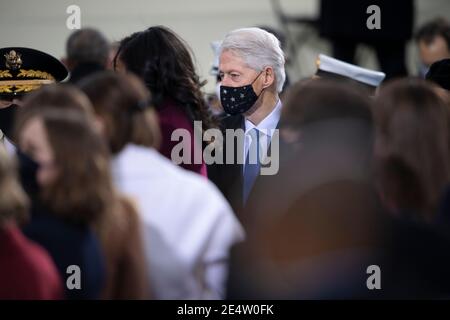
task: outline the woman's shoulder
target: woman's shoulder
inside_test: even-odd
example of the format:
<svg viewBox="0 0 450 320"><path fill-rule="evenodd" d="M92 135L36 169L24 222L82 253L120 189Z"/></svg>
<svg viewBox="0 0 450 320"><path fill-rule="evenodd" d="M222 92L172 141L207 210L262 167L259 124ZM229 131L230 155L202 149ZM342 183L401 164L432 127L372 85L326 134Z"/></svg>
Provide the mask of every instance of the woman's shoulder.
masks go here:
<svg viewBox="0 0 450 320"><path fill-rule="evenodd" d="M9 246L13 255L9 257L9 260L12 261L14 256L19 259L20 258L26 258L27 262L34 262L33 265L39 265L41 261L46 264L48 260L51 262L50 257L44 249L38 244L32 240L27 238L17 227L8 227L1 231L2 237L2 244Z"/></svg>
<svg viewBox="0 0 450 320"><path fill-rule="evenodd" d="M119 174L122 178L124 174L139 173L143 174L148 173L153 173L154 171L163 172L172 169L172 163L153 148L146 147L133 144L127 144L121 152L114 157L112 164L113 174Z"/></svg>
<svg viewBox="0 0 450 320"><path fill-rule="evenodd" d="M62 298L63 294L61 281L56 267L52 259L45 249L38 244L24 236L20 230L16 227L9 227L6 229L0 230L3 246L7 245L10 250L5 250L8 254L8 259L3 262L1 269L4 277L1 279L3 286L0 290L0 297L6 298L11 297L31 299L57 299Z"/></svg>

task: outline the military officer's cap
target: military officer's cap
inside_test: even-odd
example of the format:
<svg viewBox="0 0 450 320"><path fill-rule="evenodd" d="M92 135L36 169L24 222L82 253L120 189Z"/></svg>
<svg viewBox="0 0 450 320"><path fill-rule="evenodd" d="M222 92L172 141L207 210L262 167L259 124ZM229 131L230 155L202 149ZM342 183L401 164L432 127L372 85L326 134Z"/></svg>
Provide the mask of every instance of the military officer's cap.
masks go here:
<svg viewBox="0 0 450 320"><path fill-rule="evenodd" d="M43 85L60 82L68 76L68 71L64 65L56 58L48 54L35 49L20 47L8 47L0 49L0 99L10 100L21 96L27 93L37 89Z"/></svg>
<svg viewBox="0 0 450 320"><path fill-rule="evenodd" d="M317 70L316 75L320 77L331 78L347 78L365 85L369 87L374 88L378 87L385 77L385 74L382 72L376 71L361 67L327 56L323 54L319 54L318 58L316 62L317 66Z"/></svg>

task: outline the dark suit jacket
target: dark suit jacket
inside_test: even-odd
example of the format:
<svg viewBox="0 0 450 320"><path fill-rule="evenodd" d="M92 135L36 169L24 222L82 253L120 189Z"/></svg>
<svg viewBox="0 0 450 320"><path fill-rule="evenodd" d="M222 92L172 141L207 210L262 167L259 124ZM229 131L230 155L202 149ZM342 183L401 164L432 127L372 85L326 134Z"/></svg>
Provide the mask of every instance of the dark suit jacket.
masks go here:
<svg viewBox="0 0 450 320"><path fill-rule="evenodd" d="M105 69L104 67L98 64L94 63L82 63L80 64L79 64L71 71L69 80L67 81L70 83L76 85L82 80L86 78L95 73L104 71Z"/></svg>
<svg viewBox="0 0 450 320"><path fill-rule="evenodd" d="M221 120L221 128L224 138L224 143L221 149L221 156L224 160L224 164L216 164L208 165L207 169L208 171L208 178L215 183L218 188L229 202L235 212L237 213L241 211L243 207L243 165L237 163L237 156L236 158L238 147L243 148L243 145L238 146L237 139L234 142L234 160L232 164L226 164L225 131L227 129L241 129L245 130L245 118L241 115L237 115L235 116L227 116Z"/></svg>
<svg viewBox="0 0 450 320"><path fill-rule="evenodd" d="M241 129L245 130L245 118L241 115L237 115L235 116L227 116L221 120L221 128L224 138L224 143L221 149L224 164L216 164L208 165L208 178L213 181L223 194L230 204L240 220L242 221L242 214L245 209L243 203L243 165L237 163L237 152L238 148L243 149L243 145L238 145L238 141L235 137L234 146L234 160L232 164L226 164L227 151L225 146L226 129ZM260 184L267 185L274 176L266 175L258 175L248 199L248 202L254 197L253 192ZM279 144L279 155L280 163L285 149L285 145L280 137ZM271 156L272 150L272 143L267 150L268 156Z"/></svg>

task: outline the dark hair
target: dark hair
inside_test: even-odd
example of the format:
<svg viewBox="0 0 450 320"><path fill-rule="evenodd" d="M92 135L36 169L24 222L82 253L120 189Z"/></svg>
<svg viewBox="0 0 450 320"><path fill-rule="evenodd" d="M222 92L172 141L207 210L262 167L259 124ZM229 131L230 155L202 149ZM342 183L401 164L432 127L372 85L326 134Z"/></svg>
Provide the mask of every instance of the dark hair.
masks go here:
<svg viewBox="0 0 450 320"><path fill-rule="evenodd" d="M84 91L91 101L94 107L95 112L103 119L104 126L104 133L108 142L110 149L113 154L120 152L127 143L133 143L144 146L158 148L160 142L161 136L155 110L151 106L150 97L150 93L141 81L135 76L131 74L126 75L122 75L109 71L105 71L91 76L80 83L80 88Z"/></svg>
<svg viewBox="0 0 450 320"><path fill-rule="evenodd" d="M436 36L440 36L444 38L446 42L448 48L450 51L450 25L447 20L442 18L438 18L425 24L419 28L415 35L416 41L423 41L427 44L432 42Z"/></svg>
<svg viewBox="0 0 450 320"><path fill-rule="evenodd" d="M336 118L358 118L365 121L370 124L372 121L370 106L370 101L365 91L360 87L349 82L339 82L328 79L305 79L293 85L287 93L284 103L280 125L285 127L298 128L311 123Z"/></svg>
<svg viewBox="0 0 450 320"><path fill-rule="evenodd" d="M450 169L448 123L448 112L444 103L425 80L415 79L401 79L390 82L381 89L373 109L377 129L376 142L378 153L377 157L380 187L385 196L389 197L389 202L399 209L419 213L425 218L431 218L435 211L441 194L449 179ZM405 209L404 205L409 205Z"/></svg>
<svg viewBox="0 0 450 320"><path fill-rule="evenodd" d="M289 89L285 98L279 126L280 130L280 135L286 145L290 145L289 153L294 154L298 152L307 154L311 157L317 157L318 150L327 150L338 160L326 167L335 172L339 172L345 175L350 173L343 168L350 164L352 172L360 174L363 179L371 179L372 175L373 135L374 129L371 112L371 102L365 91L361 87L345 82L338 82L326 79L309 79L298 82ZM342 168L341 158L346 158L345 164ZM323 157L322 153L314 162ZM293 156L287 155L285 159Z"/></svg>
<svg viewBox="0 0 450 320"><path fill-rule="evenodd" d="M114 60L114 66L117 66L117 59L124 63L128 71L132 72L142 79L152 94L155 106L159 108L166 99L171 99L184 110L191 121L202 121L204 130L216 127L202 94L201 88L204 84L196 73L191 52L187 44L172 31L164 26L154 26L144 31L135 33L122 40Z"/></svg>
<svg viewBox="0 0 450 320"><path fill-rule="evenodd" d="M104 35L96 29L88 28L83 28L72 33L69 37L66 44L66 53L69 60L74 63L95 63L103 66L106 64L109 55L110 45L108 41Z"/></svg>

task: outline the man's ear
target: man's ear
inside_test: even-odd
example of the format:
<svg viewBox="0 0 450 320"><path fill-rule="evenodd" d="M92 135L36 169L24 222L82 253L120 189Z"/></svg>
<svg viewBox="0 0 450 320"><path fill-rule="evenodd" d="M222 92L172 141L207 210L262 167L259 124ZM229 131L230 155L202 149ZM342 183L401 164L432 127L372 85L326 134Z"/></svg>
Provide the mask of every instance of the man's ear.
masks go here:
<svg viewBox="0 0 450 320"><path fill-rule="evenodd" d="M275 81L275 76L274 69L270 66L268 66L264 68L263 73L263 88L267 88L271 86Z"/></svg>

